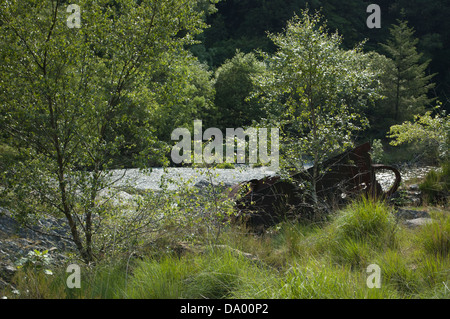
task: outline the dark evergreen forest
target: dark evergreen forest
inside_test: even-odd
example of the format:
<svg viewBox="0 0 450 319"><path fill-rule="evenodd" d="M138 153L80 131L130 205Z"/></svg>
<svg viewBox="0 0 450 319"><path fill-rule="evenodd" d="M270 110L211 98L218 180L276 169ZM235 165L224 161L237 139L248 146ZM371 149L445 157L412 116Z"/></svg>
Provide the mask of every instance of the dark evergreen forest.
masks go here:
<svg viewBox="0 0 450 319"><path fill-rule="evenodd" d="M447 110L450 108L449 102L450 92L450 49L450 2L445 0L428 1L424 0L348 0L344 1L334 0L224 0L216 4L218 11L208 17L207 22L211 27L200 36L201 44L191 49L200 59L213 67L219 67L225 60L233 57L237 48L246 53L259 49L266 52L273 52L276 48L267 36L267 31L274 33L282 32L288 20L295 14L308 7L312 10L320 10L327 21L330 32L338 31L343 37L343 45L347 48L352 48L356 43L366 40L365 51L373 50L383 54L387 54L379 44L385 42L389 35L389 27L402 18L408 21L409 26L415 29L415 37L419 38L418 51L423 53L423 60L431 59L427 73L437 73L433 80L437 84L430 94L439 99ZM367 5L377 3L381 9L381 28L369 29L366 24L366 20L369 15L366 11Z"/></svg>

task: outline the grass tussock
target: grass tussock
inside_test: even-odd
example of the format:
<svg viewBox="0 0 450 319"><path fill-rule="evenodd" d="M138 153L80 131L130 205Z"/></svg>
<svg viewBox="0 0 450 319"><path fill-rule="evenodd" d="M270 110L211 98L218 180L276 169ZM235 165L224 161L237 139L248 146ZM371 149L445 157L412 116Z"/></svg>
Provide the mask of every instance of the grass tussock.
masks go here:
<svg viewBox="0 0 450 319"><path fill-rule="evenodd" d="M450 160L442 164L440 170L432 170L427 174L425 178L419 186L424 198L424 202L431 204L440 204L447 205L449 200L450 184Z"/></svg>
<svg viewBox="0 0 450 319"><path fill-rule="evenodd" d="M10 298L179 298L339 298L450 298L450 238L450 213L443 211L431 212L433 222L420 228L409 229L395 218L393 208L382 202L362 198L352 203L322 224L312 224L284 222L270 229L264 235L256 235L241 227L230 227L223 229L216 242L200 245L198 239L194 242L197 248L180 254L170 250L166 253L148 251L138 258L129 256L82 269L82 289L68 289L65 284L67 275L63 269L54 271L53 276L37 275L16 276L16 286L21 295L4 292ZM379 265L381 284L380 288L370 288L367 284L369 274L367 268L371 264Z"/></svg>

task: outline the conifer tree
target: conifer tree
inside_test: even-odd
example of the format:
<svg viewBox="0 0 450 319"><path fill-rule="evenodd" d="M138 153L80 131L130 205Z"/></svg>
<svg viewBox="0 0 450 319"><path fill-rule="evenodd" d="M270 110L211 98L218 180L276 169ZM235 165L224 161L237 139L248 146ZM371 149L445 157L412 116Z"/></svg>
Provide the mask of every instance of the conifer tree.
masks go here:
<svg viewBox="0 0 450 319"><path fill-rule="evenodd" d="M391 117L396 123L412 119L414 115L422 113L425 109L434 99L428 96L429 90L433 88L436 84L429 82L435 74L426 75L426 71L431 60L422 61L422 53L418 53L416 46L420 40L414 37L414 29L409 27L407 20L397 20L398 24L394 25L390 28L390 37L386 44L381 44L393 62L393 68L387 73L388 79L385 85L385 93L388 113L383 116Z"/></svg>

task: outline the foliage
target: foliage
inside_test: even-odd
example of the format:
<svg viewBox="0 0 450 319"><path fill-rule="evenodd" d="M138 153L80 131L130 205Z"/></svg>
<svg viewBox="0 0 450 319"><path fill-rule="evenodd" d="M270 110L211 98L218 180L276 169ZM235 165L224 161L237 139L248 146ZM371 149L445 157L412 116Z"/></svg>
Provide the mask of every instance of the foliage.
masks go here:
<svg viewBox="0 0 450 319"><path fill-rule="evenodd" d="M440 171L432 170L426 175L424 180L419 186L425 201L430 204L447 204L449 199L450 193L450 162L445 162L447 163L443 163Z"/></svg>
<svg viewBox="0 0 450 319"><path fill-rule="evenodd" d="M435 85L429 81L436 74L426 75L426 71L431 60L421 62L422 54L417 53L416 46L419 40L414 37L414 30L408 26L408 22L404 20L397 20L398 24L391 27L390 32L391 35L386 44L381 44L384 49L392 59L393 67L388 72L389 78L385 79L384 83L385 87L384 94L387 98L384 102L392 108L381 107L385 110L385 117L391 118L398 123L406 120L410 120L414 114L422 113L425 107L430 104L433 100L426 95Z"/></svg>
<svg viewBox="0 0 450 319"><path fill-rule="evenodd" d="M186 45L193 43L193 37L204 28L203 13L197 10L197 1L191 0L175 1L171 0L143 1L120 0L115 2L86 0L77 2L82 9L82 24L80 28L68 28L66 6L59 1L39 1L12 1L2 2L0 9L1 30L0 57L5 62L0 64L0 109L2 134L11 136L15 146L26 152L30 160L17 164L21 174L14 176L13 191L21 200L11 200L15 213L23 216L33 214L40 210L64 216L68 222L73 240L84 260L88 262L94 259L93 243L96 230L100 228L102 219L96 216L108 216L108 211L97 200L98 193L108 186L108 172L117 154L126 149L135 148L128 135L133 134L133 140L145 141L133 155L139 157L141 163L164 152L152 135L148 117L137 118L129 115L127 108L140 101L134 97L140 92L148 92L147 76L151 76L154 68L167 63L167 54L176 54ZM148 113L149 109L139 109L140 114Z"/></svg>
<svg viewBox="0 0 450 319"><path fill-rule="evenodd" d="M434 221L428 224L423 227L421 236L423 240L422 245L425 251L430 254L436 256L440 256L445 258L450 255L450 218L445 215L437 216Z"/></svg>
<svg viewBox="0 0 450 319"><path fill-rule="evenodd" d="M253 121L258 121L264 114L255 101L248 101L247 99L255 88L251 77L261 74L265 71L265 66L262 62L258 61L255 55L251 53L247 54L237 51L235 56L230 60L228 60L216 70L214 87L216 91L215 104L221 114L220 119L220 129L245 127L251 125Z"/></svg>
<svg viewBox="0 0 450 319"><path fill-rule="evenodd" d="M316 0L312 1L302 0L282 0L259 1L228 0L217 3L217 12L207 17L207 23L212 26L198 38L203 42L195 46L195 53L201 60L206 62L213 67L218 67L227 59L232 59L236 49L248 53L258 49L271 54L275 52L276 48L266 36L266 32L277 33L282 31L287 21L306 8L313 10L320 10L326 18L330 30L337 30L344 35L343 46L347 49L351 49L358 43L367 39L366 50L386 54L380 44L386 42L390 35L389 30L390 26L397 23L397 19L401 18L409 21L409 25L416 30L416 36L421 39L417 46L425 60L433 59L429 65L430 73L439 73L434 77L437 85L434 91L445 104L444 108L448 109L449 77L449 63L448 58L450 51L449 23L447 18L450 10L450 4L445 0L438 0L431 3L426 0L418 0L413 4L407 0L384 1L379 3L382 13L382 27L378 29L368 29L365 20L368 16L366 10L371 1L347 0L344 5L340 0ZM382 135L393 122L382 127L387 115L381 112L373 124L379 124L384 131ZM383 104L387 109L390 105Z"/></svg>
<svg viewBox="0 0 450 319"><path fill-rule="evenodd" d="M167 53L161 62L163 62L153 74L152 76L146 79L147 86L144 92L140 92L136 94L137 100L136 106L141 105L147 105L148 114L150 126L154 129L154 133L158 139L167 143L171 143L171 134L174 129L183 127L188 128L191 126L194 119L202 119L205 126L210 127L218 121L218 109L214 102L215 91L212 77L213 73L203 64L199 63L197 59L184 50L180 50L175 55Z"/></svg>
<svg viewBox="0 0 450 319"><path fill-rule="evenodd" d="M377 74L377 80L379 87L379 92L382 96L381 98L376 100L373 107L367 108L364 112L368 119L370 126L366 129L365 134L372 139L385 139L386 132L390 126L397 124L392 115L392 96L389 96L389 90L392 90L392 70L395 69L394 63L391 59L384 55L372 51L368 53L370 61L371 61L370 66Z"/></svg>
<svg viewBox="0 0 450 319"><path fill-rule="evenodd" d="M372 143L372 152L371 157L373 162L376 163L382 163L383 161L384 155L383 146L381 140L377 139L374 139Z"/></svg>
<svg viewBox="0 0 450 319"><path fill-rule="evenodd" d="M351 146L356 136L371 123L373 137L380 138L391 125L392 145L415 144L448 161L449 127L447 114L420 113L430 101L431 75L424 75L429 69L442 71L437 77L444 85L448 74L448 6L440 0L411 7L406 0L393 0L383 11L383 26L393 22L401 7L407 7L406 14L422 40L413 39L414 33L405 20L390 28L368 31L362 18L368 1L312 1L311 8L321 8L328 26L319 14L310 15L306 9L289 21L283 33L285 22L306 5L306 1L267 1L227 0L219 4L219 11L214 15L216 0L99 1L81 0L82 28L67 28L66 1L10 1L0 3L0 134L1 206L8 205L18 221L32 222L47 214L66 218L72 238L85 262L81 290L65 289L66 271L61 269L48 276L49 252L32 251L18 261L20 268L13 283L20 291L18 298L396 298L449 298L449 218L433 215L433 222L418 230L404 228L394 220L391 207L364 198L339 211L333 220L314 225L283 222L257 237L240 225L231 226L225 222L233 211L225 199L226 187L213 184L214 170L205 170L210 183L194 185L195 180L161 180L161 191L136 190L126 171L109 169L166 164L170 132L177 127L190 127L194 118L201 118L207 126L239 127L252 124L281 127L283 135L283 155L287 169L316 163ZM448 162L441 171L431 172L420 186L430 203L448 193ZM367 289L365 266L374 262L382 266L382 289ZM310 185L314 192L315 183L327 168L316 164ZM374 161L384 161L380 139L374 141ZM364 53L361 41L369 35L365 49L383 49L391 58L374 52ZM218 70L210 70L188 52L187 48ZM257 48L262 51L263 63L251 51ZM203 35L206 15L211 28ZM414 121L392 126L417 114ZM201 250L179 250L180 244ZM368 107L383 94L385 98ZM329 30L339 29L341 36Z"/></svg>
<svg viewBox="0 0 450 319"><path fill-rule="evenodd" d="M394 146L411 143L421 144L434 158L439 158L445 161L449 156L448 144L450 140L450 116L444 112L437 112L433 118L431 110L422 115L416 115L414 118L414 122L408 121L400 125L395 125L391 127L387 137L394 139L389 143ZM439 107L436 108L438 111Z"/></svg>
<svg viewBox="0 0 450 319"><path fill-rule="evenodd" d="M29 251L27 255L17 260L16 265L18 269L23 268L26 270L30 268L34 270L41 270L47 275L52 275L52 271L46 268L51 264L51 258L48 254L48 250L42 251L36 250Z"/></svg>
<svg viewBox="0 0 450 319"><path fill-rule="evenodd" d="M449 298L449 294L448 223L447 212L430 212L434 222L412 230L399 224L395 234L396 244L391 246L386 240L386 232L382 221L391 213L383 203L377 202L353 203L347 209L337 212L336 218L323 224L311 225L284 222L261 236L256 236L239 227L227 228L218 241L221 245L198 241L185 242L186 249L181 251L157 249L151 253L136 255L130 251L117 259L107 260L96 265L83 265L81 290L65 289L66 269L56 270L54 276L29 276L15 278L20 295L6 294L9 298L219 298L346 298ZM381 269L381 289L369 289L366 284L369 275L366 271L367 265L376 263ZM368 212L372 209L375 213L373 224ZM339 245L343 255L337 259L336 252ZM336 241L338 232L344 240ZM352 221L362 221L363 227ZM376 225L380 226L385 230L377 230ZM347 225L341 230L338 226Z"/></svg>
<svg viewBox="0 0 450 319"><path fill-rule="evenodd" d="M20 159L18 152L12 147L7 144L0 144L0 167L2 171L6 171L14 162Z"/></svg>
<svg viewBox="0 0 450 319"><path fill-rule="evenodd" d="M288 22L285 33L276 35L272 34L268 35L278 47L278 51L272 56L266 55L268 72L254 78L258 88L252 97L257 99L268 114L268 124L280 128L282 137L281 150L283 165L289 169L303 170L306 164L315 166L310 180L313 203L317 205L316 184L325 169L318 166L331 155L341 152L352 146L356 132L367 126L367 119L360 113L377 98L376 73L372 67L369 56L363 53L361 44L350 51L341 48L342 38L336 33L328 34L320 14L311 14L306 10Z"/></svg>

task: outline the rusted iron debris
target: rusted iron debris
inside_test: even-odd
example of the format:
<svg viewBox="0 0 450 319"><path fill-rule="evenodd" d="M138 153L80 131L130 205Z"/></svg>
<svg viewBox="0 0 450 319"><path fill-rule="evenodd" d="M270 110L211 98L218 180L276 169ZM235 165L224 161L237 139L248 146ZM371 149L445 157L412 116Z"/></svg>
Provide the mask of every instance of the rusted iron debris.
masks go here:
<svg viewBox="0 0 450 319"><path fill-rule="evenodd" d="M308 217L317 212L317 206L324 207L329 207L342 205L355 195L360 194L377 197L388 198L397 191L401 181L401 174L395 167L373 163L369 152L371 148L370 143L366 143L329 159L320 164L320 169L323 170L316 181L316 191L313 197L306 187L300 186L310 181L313 174L314 167L292 175L289 179L283 179L279 176L251 180L235 185L228 196L236 200L236 212L234 219L241 220L251 227L264 227L273 225L287 218L295 218ZM375 172L382 169L391 170L395 175L395 181L388 191L383 191L381 185L377 182Z"/></svg>

